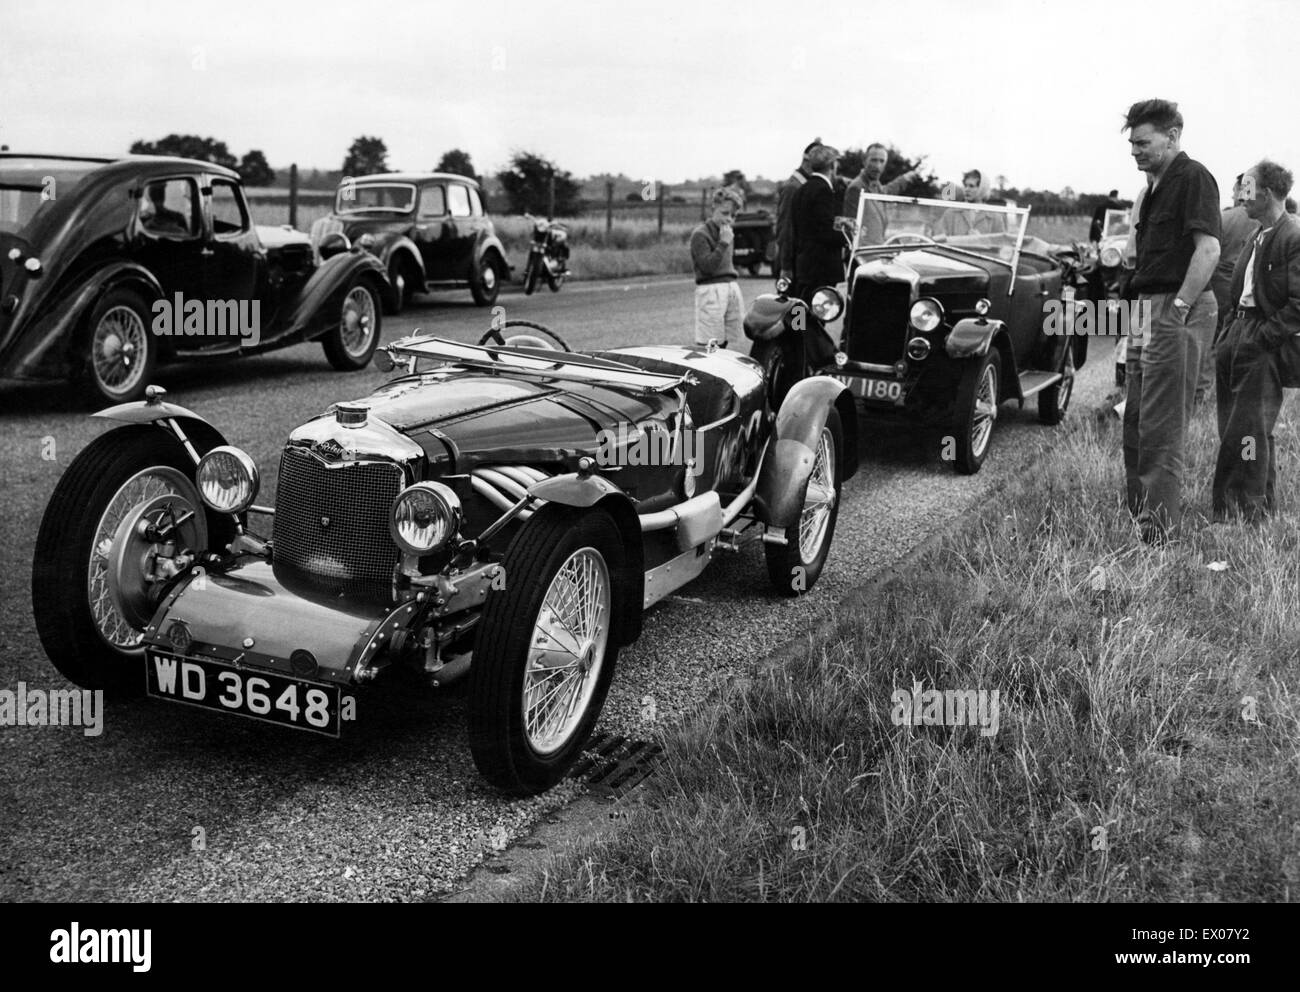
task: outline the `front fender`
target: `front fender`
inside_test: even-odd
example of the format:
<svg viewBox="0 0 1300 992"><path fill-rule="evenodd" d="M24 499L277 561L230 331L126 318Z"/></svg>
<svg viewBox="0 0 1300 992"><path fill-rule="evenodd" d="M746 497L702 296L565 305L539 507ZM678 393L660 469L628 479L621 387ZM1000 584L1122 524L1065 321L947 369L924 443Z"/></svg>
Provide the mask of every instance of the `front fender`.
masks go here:
<svg viewBox="0 0 1300 992"><path fill-rule="evenodd" d="M1003 321L980 318L967 318L957 322L945 341L945 349L949 357L956 359L982 356L986 354L995 337L1006 329Z"/></svg>
<svg viewBox="0 0 1300 992"><path fill-rule="evenodd" d="M215 447L228 444L223 434L205 418L184 407L163 401L152 401L146 400L116 405L96 412L91 416L131 424L154 423L179 442L196 465L203 454Z"/></svg>
<svg viewBox="0 0 1300 992"><path fill-rule="evenodd" d="M287 323L288 333L299 333L303 338L310 339L333 329L338 323L344 294L359 274L374 279L384 306L396 305L395 295L382 262L373 255L361 250L353 250L334 255L322 262L302 289L292 306Z"/></svg>
<svg viewBox="0 0 1300 992"><path fill-rule="evenodd" d="M148 305L163 296L159 283L148 270L133 262L117 261L94 270L69 291L60 290L55 303L33 320L31 326L21 335L29 340L16 349L0 371L0 375L19 379L61 377L74 373L79 365L73 347L77 326L102 295L112 289L120 287L134 288ZM29 319L31 312L24 307L15 313L14 322L21 323ZM44 291L32 304L38 309L49 298Z"/></svg>
<svg viewBox="0 0 1300 992"><path fill-rule="evenodd" d="M408 236L401 235L381 246L379 257L386 271L390 270L394 259L400 257L408 261L418 269L420 282L426 281L426 272L422 256L416 244Z"/></svg>
<svg viewBox="0 0 1300 992"><path fill-rule="evenodd" d="M777 416L772 438L763 461L755 497L758 519L772 527L789 527L796 522L802 505L805 488L815 461L815 447L833 407L839 412L843 436L840 454L842 469L841 478L850 477L857 469L857 417L852 395L842 383L828 376L816 376L798 382L788 393Z"/></svg>

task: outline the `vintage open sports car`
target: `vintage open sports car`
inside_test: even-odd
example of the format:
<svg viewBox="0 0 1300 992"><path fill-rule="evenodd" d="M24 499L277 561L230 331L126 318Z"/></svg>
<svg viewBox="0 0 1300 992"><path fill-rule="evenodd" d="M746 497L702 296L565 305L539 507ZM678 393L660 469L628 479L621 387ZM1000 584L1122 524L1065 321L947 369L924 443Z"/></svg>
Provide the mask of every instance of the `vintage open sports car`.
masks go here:
<svg viewBox="0 0 1300 992"><path fill-rule="evenodd" d="M869 194L861 196L846 284L847 308L838 324L840 344L831 364L811 371L833 374L847 383L866 414L941 428L946 433L942 452L960 473L976 473L986 458L1001 403L1035 398L1042 423L1059 424L1069 405L1076 365L1084 362L1086 340L1052 331L1060 326L1047 321L1049 300L1062 304L1066 266L1048 243L1025 235L1029 209ZM869 202L885 216L883 231L861 221Z"/></svg>
<svg viewBox="0 0 1300 992"><path fill-rule="evenodd" d="M476 304L487 307L496 301L501 284L510 280L511 268L493 222L485 210L479 184L471 178L448 173L389 173L343 179L337 191L334 211L313 223L311 237L318 250L329 236L338 235L376 256L385 267L396 290L389 310L394 313L410 302L415 294L437 288L468 287Z"/></svg>
<svg viewBox="0 0 1300 992"><path fill-rule="evenodd" d="M577 758L603 705L619 649L639 637L643 610L700 574L715 554L761 540L770 579L781 594L796 595L814 587L832 545L841 483L856 470L857 424L850 394L827 376L803 379L775 410L759 365L728 350L642 346L587 354L546 348L541 334L477 346L417 336L395 341L375 356L401 373L369 396L336 404L291 432L281 452L275 507L256 506L260 469L211 424L151 389L147 401L110 408L96 415L122 424L88 444L63 474L47 507L37 539L32 591L37 633L56 668L79 686L134 692L337 736L355 706L353 688L404 668L438 686L468 674L468 741L478 767L491 782L514 793L536 793L557 781ZM253 533L248 515L269 518L269 532Z"/></svg>

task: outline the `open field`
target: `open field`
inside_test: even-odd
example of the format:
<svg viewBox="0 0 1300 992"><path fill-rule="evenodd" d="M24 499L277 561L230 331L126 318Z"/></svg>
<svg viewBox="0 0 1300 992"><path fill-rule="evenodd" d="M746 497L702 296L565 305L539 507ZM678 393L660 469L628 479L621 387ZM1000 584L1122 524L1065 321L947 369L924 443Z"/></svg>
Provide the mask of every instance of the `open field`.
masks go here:
<svg viewBox="0 0 1300 992"><path fill-rule="evenodd" d="M1211 410L1202 410L1194 423L1189 454L1189 537L1165 552L1139 546L1122 501L1118 420L1075 422L1030 477L966 529L864 598L788 664L738 688L666 735L667 763L608 840L579 847L523 896L556 900L1290 901L1300 892L1300 697L1296 694L1300 625L1294 601L1300 581L1300 520L1295 507L1261 528L1205 525L1216 445ZM891 695L922 688L1000 691L1000 717L995 735L974 727L896 725ZM1276 434L1282 471L1293 479L1300 460L1300 400L1291 393Z"/></svg>

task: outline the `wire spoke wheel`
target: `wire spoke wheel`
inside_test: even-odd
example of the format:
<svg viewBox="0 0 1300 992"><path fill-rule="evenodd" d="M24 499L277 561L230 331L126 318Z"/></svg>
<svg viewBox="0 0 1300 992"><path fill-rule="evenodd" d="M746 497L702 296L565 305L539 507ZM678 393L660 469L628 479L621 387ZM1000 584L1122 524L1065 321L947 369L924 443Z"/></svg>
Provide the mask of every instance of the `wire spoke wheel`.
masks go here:
<svg viewBox="0 0 1300 992"><path fill-rule="evenodd" d="M529 746L540 755L552 754L566 745L585 715L600 674L610 627L611 591L609 571L603 556L593 547L583 547L569 556L552 579L536 618L524 682L523 705L524 726Z"/></svg>
<svg viewBox="0 0 1300 992"><path fill-rule="evenodd" d="M138 539L133 527L123 527L126 521L136 522L137 511L147 506L155 511L147 517L149 523L162 526L177 525L176 542L193 549L206 547L206 524L200 499L190 480L174 468L156 465L135 474L123 484L109 502L96 525L87 564L86 591L94 626L108 647L131 654L140 650L143 634L139 604L152 602L160 579L155 577L157 545Z"/></svg>
<svg viewBox="0 0 1300 992"><path fill-rule="evenodd" d="M348 292L343 301L341 320L341 340L345 352L354 359L362 359L367 355L376 326L375 316L376 310L374 297L366 287L357 284Z"/></svg>
<svg viewBox="0 0 1300 992"><path fill-rule="evenodd" d="M982 369L976 394L975 411L971 426L971 448L976 457L981 457L987 449L998 413L997 394L997 371L993 365L989 364Z"/></svg>
<svg viewBox="0 0 1300 992"><path fill-rule="evenodd" d="M145 357L150 346L145 326L138 313L131 306L117 305L104 312L96 323L92 339L92 361L93 373L102 392L106 394L129 394L140 382L145 370Z"/></svg>
<svg viewBox="0 0 1300 992"><path fill-rule="evenodd" d="M829 428L823 428L799 523L799 549L801 559L806 563L816 560L825 538L829 522L837 500L836 486L835 441Z"/></svg>

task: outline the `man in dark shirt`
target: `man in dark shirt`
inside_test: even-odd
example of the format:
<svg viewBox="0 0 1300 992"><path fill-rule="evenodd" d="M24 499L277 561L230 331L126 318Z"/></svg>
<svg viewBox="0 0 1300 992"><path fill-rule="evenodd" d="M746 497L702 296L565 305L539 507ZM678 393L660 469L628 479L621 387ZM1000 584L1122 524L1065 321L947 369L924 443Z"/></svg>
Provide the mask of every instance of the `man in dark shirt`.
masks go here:
<svg viewBox="0 0 1300 992"><path fill-rule="evenodd" d="M1219 258L1220 215L1218 187L1211 173L1180 150L1183 119L1174 102L1152 99L1132 104L1124 125L1137 167L1150 175L1151 185L1137 217L1137 263L1131 286L1138 299L1139 329L1131 338L1126 371L1127 397L1124 418L1124 452L1128 507L1136 518L1143 542L1162 543L1181 525L1181 495L1186 433L1193 411L1195 389L1203 350L1211 346L1218 306L1208 285Z"/></svg>

